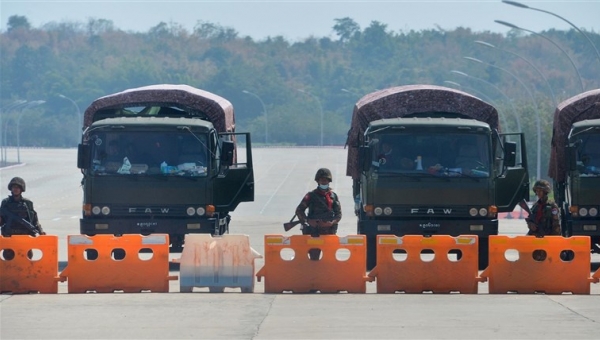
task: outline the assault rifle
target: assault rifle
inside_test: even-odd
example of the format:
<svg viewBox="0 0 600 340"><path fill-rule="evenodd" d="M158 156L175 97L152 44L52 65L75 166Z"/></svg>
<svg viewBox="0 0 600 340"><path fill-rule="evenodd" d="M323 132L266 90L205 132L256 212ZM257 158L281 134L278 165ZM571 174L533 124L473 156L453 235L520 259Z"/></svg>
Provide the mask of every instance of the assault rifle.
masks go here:
<svg viewBox="0 0 600 340"><path fill-rule="evenodd" d="M10 235L11 233L10 231L12 222L16 220L16 222L26 227L32 235L32 236L36 236L40 235L40 229L33 225L28 221L14 213L4 208L0 210L2 215L8 217L8 221L6 221L3 227L6 230L1 234L6 235Z"/></svg>
<svg viewBox="0 0 600 340"><path fill-rule="evenodd" d="M329 215L324 218L320 219L321 218L311 219L307 221L310 226L315 227L322 227L321 223L324 222L332 221L334 219L328 214ZM295 221L294 220L297 216L298 215L294 215L288 223L284 223L283 226L285 231L289 231L297 225L301 223L299 220Z"/></svg>
<svg viewBox="0 0 600 340"><path fill-rule="evenodd" d="M535 225L536 229L535 231L530 229L527 234L528 235L535 235L540 237L543 236L543 232L544 232L534 221L534 216L533 216L530 208L527 203L525 199L522 199L518 204L520 207L528 213L528 217L525 220L528 225L531 224Z"/></svg>
<svg viewBox="0 0 600 340"><path fill-rule="evenodd" d="M295 221L293 220L298 216L294 215L288 223L284 223L283 225L284 229L286 232L290 230L296 226L297 225L301 223L299 220Z"/></svg>

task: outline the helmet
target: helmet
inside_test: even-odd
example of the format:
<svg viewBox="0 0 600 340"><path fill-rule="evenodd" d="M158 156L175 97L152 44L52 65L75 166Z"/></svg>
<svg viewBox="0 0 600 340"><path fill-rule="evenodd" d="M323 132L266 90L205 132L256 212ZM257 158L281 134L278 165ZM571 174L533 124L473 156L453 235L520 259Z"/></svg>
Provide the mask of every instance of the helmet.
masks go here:
<svg viewBox="0 0 600 340"><path fill-rule="evenodd" d="M535 182L533 186L533 190L535 191L535 189L541 189L548 193L551 191L550 183L548 181L544 180L539 180Z"/></svg>
<svg viewBox="0 0 600 340"><path fill-rule="evenodd" d="M8 190L12 190L12 186L15 185L19 185L24 193L26 188L25 182L22 178L18 177L13 177L15 178L12 178L8 185Z"/></svg>
<svg viewBox="0 0 600 340"><path fill-rule="evenodd" d="M315 177L315 181L318 181L319 179L324 177L325 178L329 179L330 183L332 181L332 177L331 172L329 169L325 168L320 168L316 173Z"/></svg>

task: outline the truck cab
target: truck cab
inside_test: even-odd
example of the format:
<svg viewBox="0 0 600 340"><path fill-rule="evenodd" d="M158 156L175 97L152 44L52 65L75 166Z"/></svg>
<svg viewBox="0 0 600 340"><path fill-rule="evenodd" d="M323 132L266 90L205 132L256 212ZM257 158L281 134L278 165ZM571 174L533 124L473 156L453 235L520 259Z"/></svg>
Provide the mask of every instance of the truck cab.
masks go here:
<svg viewBox="0 0 600 340"><path fill-rule="evenodd" d="M228 232L231 212L242 202L252 201L254 197L254 186L250 134L246 133L237 133L219 126L215 121L227 114L228 102L213 103L213 110L221 108L221 114L208 115L201 110L190 105L190 101L201 94L203 99L211 95L186 86L155 86L128 91L128 96L117 95L109 104L95 102L87 112L83 142L78 147L78 165L83 175L83 205L80 232L87 235L104 234L143 234L162 233L169 234L173 251L181 251L185 234L192 233L206 233L220 235ZM184 94L190 97L189 101L165 100L162 95ZM153 92L152 98L140 98L148 95L148 91Z"/></svg>
<svg viewBox="0 0 600 340"><path fill-rule="evenodd" d="M591 252L600 253L600 171L598 167L600 163L600 88L579 94L559 103L554 113L553 130L549 168L549 175L554 181L554 191L555 199L561 210L561 227L563 236L590 236Z"/></svg>
<svg viewBox="0 0 600 340"><path fill-rule="evenodd" d="M458 99L456 107L443 104L436 107L430 104L438 98L455 98L469 96L451 89L431 86L407 86L385 90L386 97L377 98L387 106L395 97L412 97L414 106L407 110L401 107L370 108L380 117L369 121L360 137L355 156L349 151L349 170L353 169L351 162L357 165L354 180L355 211L358 218L357 233L367 235L367 264L370 269L376 264L376 235L389 234L398 236L411 235L477 235L479 242L479 265L482 269L488 266L488 236L498 234L498 213L512 211L519 202L528 198L528 178L524 136L520 134L502 134L498 131L496 111L487 104L469 97L473 102L469 106L479 105L479 110L473 113L464 109ZM368 100L355 106L355 117L365 118L365 113L360 111L368 103L378 105ZM417 96L423 98L423 106L414 100ZM487 109L489 118L482 118Z"/></svg>

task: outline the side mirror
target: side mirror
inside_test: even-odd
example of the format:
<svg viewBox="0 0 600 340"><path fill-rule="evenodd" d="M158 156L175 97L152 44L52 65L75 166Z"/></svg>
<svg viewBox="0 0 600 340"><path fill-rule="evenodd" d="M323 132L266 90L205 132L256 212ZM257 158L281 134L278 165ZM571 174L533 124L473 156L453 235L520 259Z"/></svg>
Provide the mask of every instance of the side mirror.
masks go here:
<svg viewBox="0 0 600 340"><path fill-rule="evenodd" d="M86 169L89 167L90 161L90 146L86 144L79 144L78 147L77 163L77 167L80 169Z"/></svg>
<svg viewBox="0 0 600 340"><path fill-rule="evenodd" d="M566 160L569 171L573 171L577 169L577 163L576 152L577 148L574 146L570 145L565 147L565 152Z"/></svg>
<svg viewBox="0 0 600 340"><path fill-rule="evenodd" d="M231 166L233 163L235 146L233 141L222 141L221 148L221 159L220 161L221 165L226 166Z"/></svg>
<svg viewBox="0 0 600 340"><path fill-rule="evenodd" d="M504 165L507 167L514 167L516 164L516 152L517 146L516 142L508 142L507 140L504 144Z"/></svg>
<svg viewBox="0 0 600 340"><path fill-rule="evenodd" d="M370 162L371 154L370 147L368 146L360 146L358 150L359 154L359 158L360 162L359 166L361 171L367 171L369 170L371 161Z"/></svg>

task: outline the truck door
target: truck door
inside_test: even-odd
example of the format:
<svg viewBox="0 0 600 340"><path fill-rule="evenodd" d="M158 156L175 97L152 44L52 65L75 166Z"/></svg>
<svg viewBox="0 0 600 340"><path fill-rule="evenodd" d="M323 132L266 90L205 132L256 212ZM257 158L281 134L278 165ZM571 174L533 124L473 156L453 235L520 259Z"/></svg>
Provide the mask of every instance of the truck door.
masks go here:
<svg viewBox="0 0 600 340"><path fill-rule="evenodd" d="M523 133L507 133L503 134L497 134L497 141L494 152L495 167L497 176L495 179L495 199L498 212L512 212L515 206L524 199L529 201L529 179L525 141ZM514 162L505 162L510 158L506 153L514 151ZM508 144L516 145L516 149Z"/></svg>
<svg viewBox="0 0 600 340"><path fill-rule="evenodd" d="M235 149L233 155L231 165L219 164L220 169L214 183L214 202L218 210L233 211L240 202L249 202L254 201L254 188L253 169L250 134L248 133L223 133L218 135L229 141L234 141ZM221 157L225 157L221 152Z"/></svg>

